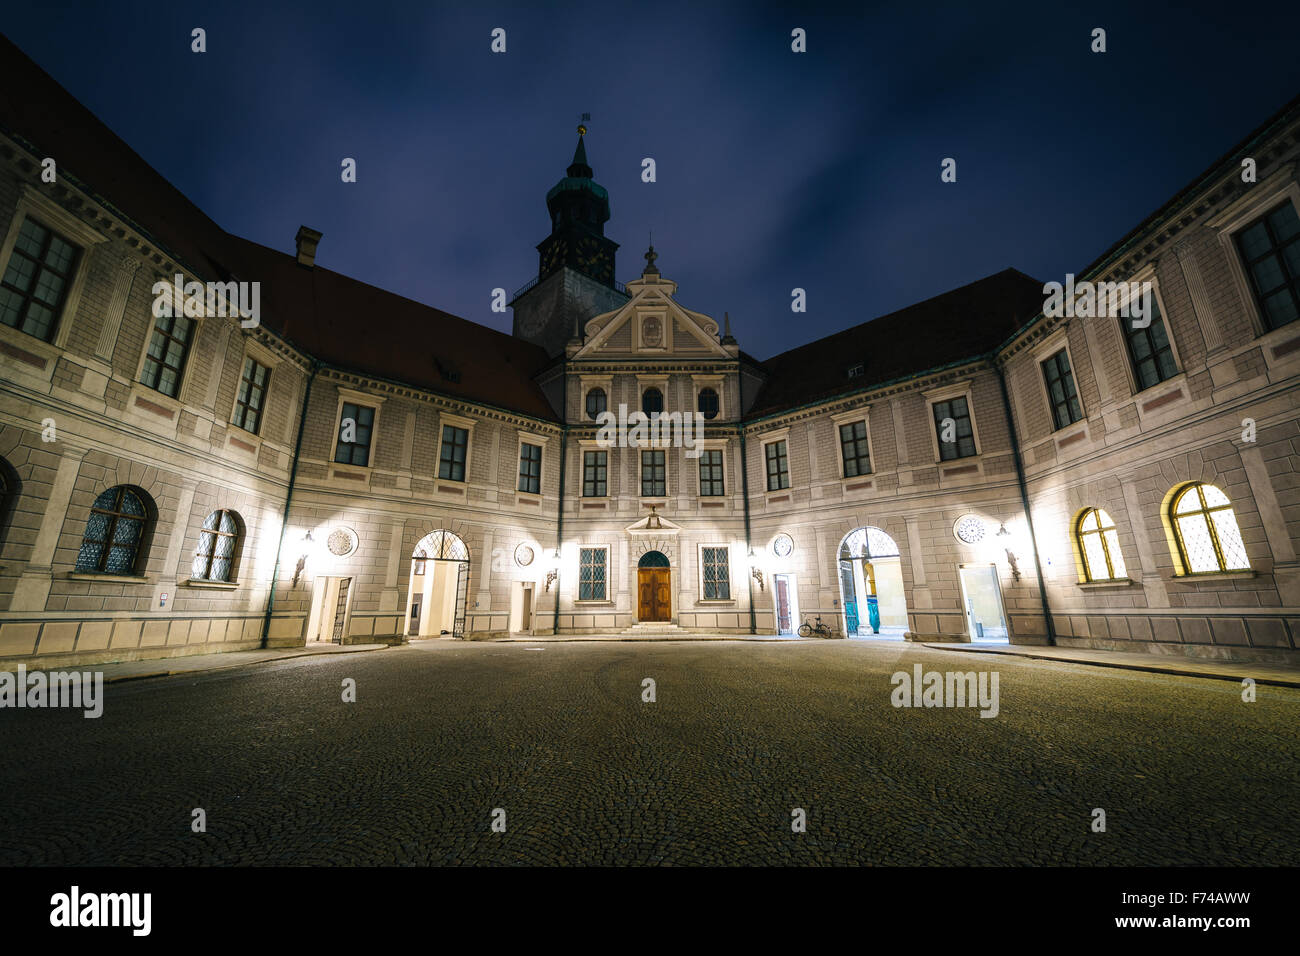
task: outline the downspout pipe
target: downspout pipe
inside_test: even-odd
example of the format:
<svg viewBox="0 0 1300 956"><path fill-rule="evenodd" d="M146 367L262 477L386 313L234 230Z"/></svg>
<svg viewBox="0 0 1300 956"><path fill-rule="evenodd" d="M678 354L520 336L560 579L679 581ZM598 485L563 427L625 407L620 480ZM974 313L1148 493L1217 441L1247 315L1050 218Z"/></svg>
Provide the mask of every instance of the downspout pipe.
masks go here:
<svg viewBox="0 0 1300 956"><path fill-rule="evenodd" d="M567 453L567 438L569 427L567 423L567 407L568 377L567 366L562 375L561 402L561 426L559 464L559 486L557 496L557 533L555 551L555 564L556 578L552 585L555 591L552 636L557 635L560 612L560 593L559 558L563 536L563 524Z"/></svg>
<svg viewBox="0 0 1300 956"><path fill-rule="evenodd" d="M1000 363L994 357L991 363L997 375L1000 389L1022 504L1025 514L1035 566L1035 571L1045 623L1046 635L1049 645L1056 646L1057 642L1054 625L1042 572L1042 566L1039 556L1026 480L1019 443L1013 418L1011 402L1004 371Z"/></svg>
<svg viewBox="0 0 1300 956"><path fill-rule="evenodd" d="M747 473L747 458L745 438L745 427L743 419L745 407L744 401L743 366L738 366L737 380L739 396L739 445L741 461L742 498L746 548L747 550L746 559L747 567L752 553L750 507ZM748 569L747 577L749 604L750 634L756 634L756 616L754 604L752 569Z"/></svg>
<svg viewBox="0 0 1300 956"><path fill-rule="evenodd" d="M288 487L282 517L282 526L264 619L260 644L261 649L267 649L269 642L269 633L275 601L276 584L279 574L292 501L295 487L306 420L313 383L322 366L319 361L313 361L303 396Z"/></svg>

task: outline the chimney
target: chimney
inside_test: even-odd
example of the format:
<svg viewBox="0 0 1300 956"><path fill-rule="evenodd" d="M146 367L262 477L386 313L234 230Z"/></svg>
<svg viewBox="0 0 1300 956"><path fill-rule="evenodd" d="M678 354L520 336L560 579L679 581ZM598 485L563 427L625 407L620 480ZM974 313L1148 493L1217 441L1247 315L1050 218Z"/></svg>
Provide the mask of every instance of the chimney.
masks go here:
<svg viewBox="0 0 1300 956"><path fill-rule="evenodd" d="M297 259L299 264L309 267L313 267L317 246L323 233L305 226L300 226L295 238Z"/></svg>

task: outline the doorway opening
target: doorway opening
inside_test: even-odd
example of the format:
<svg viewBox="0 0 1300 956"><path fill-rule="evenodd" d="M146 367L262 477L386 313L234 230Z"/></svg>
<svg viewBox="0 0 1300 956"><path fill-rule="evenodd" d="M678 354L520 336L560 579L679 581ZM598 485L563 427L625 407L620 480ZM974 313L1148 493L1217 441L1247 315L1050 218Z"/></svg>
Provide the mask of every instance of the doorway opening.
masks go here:
<svg viewBox="0 0 1300 956"><path fill-rule="evenodd" d="M638 620L644 622L671 622L671 590L670 583L671 571L667 557L661 551L647 551L638 561Z"/></svg>
<svg viewBox="0 0 1300 956"><path fill-rule="evenodd" d="M872 637L902 639L909 630L900 552L894 539L878 527L864 526L849 532L841 542L838 557L838 567L844 622L844 632L847 637Z"/></svg>
<svg viewBox="0 0 1300 956"><path fill-rule="evenodd" d="M991 642L1006 643L1009 639L1009 632L1000 590L996 565L960 565L959 570L968 634L972 642Z"/></svg>
<svg viewBox="0 0 1300 956"><path fill-rule="evenodd" d="M509 632L531 634L533 625L534 597L533 582L515 582L513 588L509 626Z"/></svg>
<svg viewBox="0 0 1300 956"><path fill-rule="evenodd" d="M465 543L452 532L440 530L428 534L418 542L412 554L409 588L406 634L412 638L429 638L449 635L459 639L465 638L466 610L469 589L470 555Z"/></svg>
<svg viewBox="0 0 1300 956"><path fill-rule="evenodd" d="M306 643L344 643L350 618L351 577L337 577L317 576L314 582Z"/></svg>
<svg viewBox="0 0 1300 956"><path fill-rule="evenodd" d="M801 622L798 610L796 579L794 574L773 574L774 601L776 613L777 633L781 635L794 635Z"/></svg>

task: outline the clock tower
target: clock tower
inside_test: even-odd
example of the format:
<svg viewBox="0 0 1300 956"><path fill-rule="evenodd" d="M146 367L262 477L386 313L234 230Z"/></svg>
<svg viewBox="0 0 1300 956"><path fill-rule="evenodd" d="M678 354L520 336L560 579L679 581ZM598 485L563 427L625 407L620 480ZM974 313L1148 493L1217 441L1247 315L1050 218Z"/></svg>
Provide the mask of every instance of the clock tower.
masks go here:
<svg viewBox="0 0 1300 956"><path fill-rule="evenodd" d="M589 318L624 305L628 296L617 288L614 275L617 244L604 235L604 224L611 217L607 191L593 180L593 169L588 165L584 140L586 127L578 126L579 138L572 163L567 167L566 174L547 194L546 203L551 222L551 233L537 245L539 264L537 279L510 303L514 310L514 335L541 345L552 355L558 355Z"/></svg>

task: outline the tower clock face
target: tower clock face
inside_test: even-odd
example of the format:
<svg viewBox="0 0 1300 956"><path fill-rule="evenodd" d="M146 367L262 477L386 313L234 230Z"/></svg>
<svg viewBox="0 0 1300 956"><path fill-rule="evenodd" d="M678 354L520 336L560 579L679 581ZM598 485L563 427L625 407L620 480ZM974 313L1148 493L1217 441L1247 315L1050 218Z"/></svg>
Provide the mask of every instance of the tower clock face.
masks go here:
<svg viewBox="0 0 1300 956"><path fill-rule="evenodd" d="M557 239L546 248L542 255L542 264L541 273L548 274L564 264L568 248L566 240L562 239Z"/></svg>
<svg viewBox="0 0 1300 956"><path fill-rule="evenodd" d="M605 245L590 237L585 237L579 241L576 248L576 263L584 272L598 278L605 279L612 266L609 253Z"/></svg>

